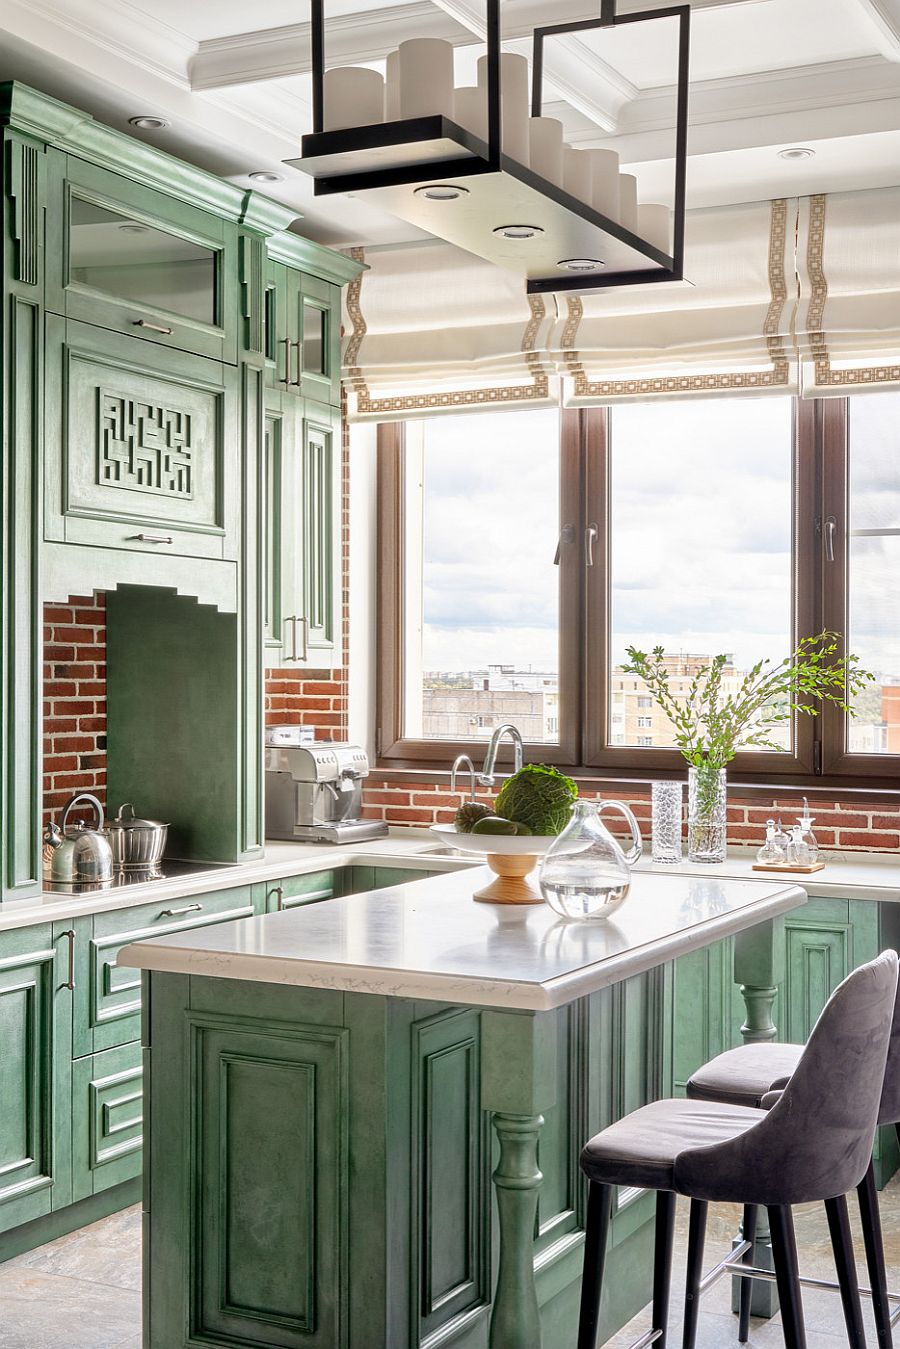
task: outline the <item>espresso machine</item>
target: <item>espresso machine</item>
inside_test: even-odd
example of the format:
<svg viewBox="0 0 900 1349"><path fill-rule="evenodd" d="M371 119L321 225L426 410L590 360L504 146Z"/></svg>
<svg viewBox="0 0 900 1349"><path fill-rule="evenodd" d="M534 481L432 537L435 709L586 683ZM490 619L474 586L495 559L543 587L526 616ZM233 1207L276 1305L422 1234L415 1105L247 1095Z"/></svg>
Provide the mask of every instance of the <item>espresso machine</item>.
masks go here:
<svg viewBox="0 0 900 1349"><path fill-rule="evenodd" d="M366 752L359 746L326 742L285 744L284 728L269 728L266 737L265 762L265 817L267 838L336 843L356 842L387 836L388 830L384 821L362 820L362 782L370 771Z"/></svg>

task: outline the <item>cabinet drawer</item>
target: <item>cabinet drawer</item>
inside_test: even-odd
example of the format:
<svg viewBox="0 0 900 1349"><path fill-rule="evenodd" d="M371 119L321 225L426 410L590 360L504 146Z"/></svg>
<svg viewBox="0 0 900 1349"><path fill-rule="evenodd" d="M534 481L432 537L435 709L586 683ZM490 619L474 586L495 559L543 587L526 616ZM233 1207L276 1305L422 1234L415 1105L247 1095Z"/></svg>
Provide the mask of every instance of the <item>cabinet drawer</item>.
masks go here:
<svg viewBox="0 0 900 1349"><path fill-rule="evenodd" d="M48 540L146 553L232 560L237 557L236 519L238 386L236 370L216 362L167 352L152 353L138 341L47 315L45 536Z"/></svg>
<svg viewBox="0 0 900 1349"><path fill-rule="evenodd" d="M333 870L299 876L289 877L267 885L267 911L291 908L332 898L340 892L338 877Z"/></svg>
<svg viewBox="0 0 900 1349"><path fill-rule="evenodd" d="M47 307L51 311L129 335L157 349L166 347L237 363L237 224L125 177L70 156L57 158L48 214L48 248Z"/></svg>
<svg viewBox="0 0 900 1349"><path fill-rule="evenodd" d="M142 1046L138 1041L74 1060L72 1082L73 1200L79 1200L140 1175L143 1119Z"/></svg>
<svg viewBox="0 0 900 1349"><path fill-rule="evenodd" d="M84 1055L139 1039L140 1033L141 973L138 969L121 968L115 965L119 950L132 942L228 920L251 916L253 912L252 887L244 886L173 901L162 900L133 908L94 915L93 929L84 964L76 983L75 1055Z"/></svg>

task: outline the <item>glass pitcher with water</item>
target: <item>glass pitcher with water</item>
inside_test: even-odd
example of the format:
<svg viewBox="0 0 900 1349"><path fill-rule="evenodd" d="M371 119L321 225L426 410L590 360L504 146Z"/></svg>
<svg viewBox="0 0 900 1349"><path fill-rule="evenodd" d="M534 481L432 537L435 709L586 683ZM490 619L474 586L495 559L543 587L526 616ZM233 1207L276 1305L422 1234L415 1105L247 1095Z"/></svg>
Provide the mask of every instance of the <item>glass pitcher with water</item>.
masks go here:
<svg viewBox="0 0 900 1349"><path fill-rule="evenodd" d="M620 907L627 895L630 883L630 869L639 859L642 849L642 838L634 814L624 803L614 800L594 801L580 798L574 803L570 822L544 856L539 875L541 890L549 906L561 916L571 919L600 919L608 917ZM632 838L632 847L626 852L606 828L599 815L609 809L621 814L628 823Z"/></svg>

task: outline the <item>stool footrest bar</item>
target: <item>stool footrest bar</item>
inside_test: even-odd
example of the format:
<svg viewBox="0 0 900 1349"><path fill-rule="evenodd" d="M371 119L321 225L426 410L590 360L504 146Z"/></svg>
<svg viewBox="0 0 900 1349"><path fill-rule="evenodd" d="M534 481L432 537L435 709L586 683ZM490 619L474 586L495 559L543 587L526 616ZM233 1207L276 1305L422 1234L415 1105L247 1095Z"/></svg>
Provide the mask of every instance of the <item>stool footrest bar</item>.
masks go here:
<svg viewBox="0 0 900 1349"><path fill-rule="evenodd" d="M762 1268L735 1263L730 1254L729 1257L713 1270L707 1279L721 1271L739 1277L775 1282L776 1278L775 1272ZM839 1292L838 1282L805 1276L801 1276L799 1282L803 1286ZM872 1297L872 1289L860 1284L859 1289L860 1294L868 1297ZM887 1291L887 1297L894 1302L900 1302L900 1293ZM895 1314L900 1316L900 1307Z"/></svg>

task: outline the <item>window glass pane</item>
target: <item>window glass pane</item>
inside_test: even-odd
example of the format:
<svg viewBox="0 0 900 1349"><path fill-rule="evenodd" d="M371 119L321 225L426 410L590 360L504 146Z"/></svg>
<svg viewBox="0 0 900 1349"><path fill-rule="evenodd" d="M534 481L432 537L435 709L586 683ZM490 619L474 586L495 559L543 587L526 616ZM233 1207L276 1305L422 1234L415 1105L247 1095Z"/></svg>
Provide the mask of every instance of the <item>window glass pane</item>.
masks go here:
<svg viewBox="0 0 900 1349"><path fill-rule="evenodd" d="M900 538L900 393L853 396L849 403L849 512L848 649L858 656L863 666L876 674L876 680L856 700L854 717L848 721L848 746L851 752L900 754Z"/></svg>
<svg viewBox="0 0 900 1349"><path fill-rule="evenodd" d="M70 240L70 262L72 281L134 303L164 310L210 325L215 324L216 278L217 253L213 250L74 196L71 201Z"/></svg>
<svg viewBox="0 0 900 1349"><path fill-rule="evenodd" d="M722 652L731 656L722 681L726 692L736 689L744 673L763 656L779 662L792 648L792 406L789 398L749 399L740 398L625 405L611 409L610 455L611 619L610 623L609 738L611 745L672 747L672 725L655 707L642 681L621 672L628 645L647 651L660 644L671 658L670 683L674 694L684 693L698 667ZM785 725L772 736L789 749L790 729Z"/></svg>
<svg viewBox="0 0 900 1349"><path fill-rule="evenodd" d="M559 411L552 409L442 417L406 424L406 530L404 735L415 738L487 741L496 725L511 721L528 741L552 743L559 741L559 573L553 562L559 534Z"/></svg>

